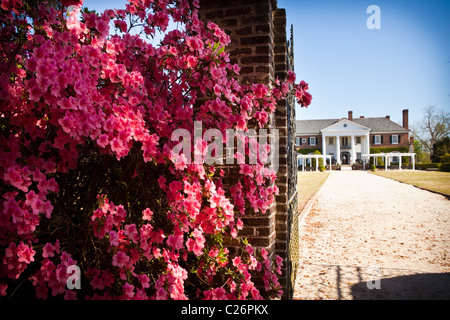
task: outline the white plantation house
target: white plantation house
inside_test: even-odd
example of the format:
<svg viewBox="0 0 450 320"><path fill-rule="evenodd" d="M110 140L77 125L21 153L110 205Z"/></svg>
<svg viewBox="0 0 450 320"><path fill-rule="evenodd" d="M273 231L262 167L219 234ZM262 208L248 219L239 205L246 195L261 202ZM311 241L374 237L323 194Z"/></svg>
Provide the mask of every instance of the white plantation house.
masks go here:
<svg viewBox="0 0 450 320"><path fill-rule="evenodd" d="M375 157L374 153L371 153L371 149L378 148L383 151L376 152L376 156L380 156L384 157L386 164L393 162L399 162L399 158L404 156L411 157L414 162L413 145L413 136L408 127L408 109L403 109L403 124L402 126L390 120L390 116L373 118L366 118L362 116L358 118L353 118L353 112L349 110L347 118L335 119L301 120L296 120L296 145L304 155L318 150L334 163L342 165L351 165L368 161L370 157ZM300 158L310 158L302 155ZM299 164L303 161L300 159Z"/></svg>

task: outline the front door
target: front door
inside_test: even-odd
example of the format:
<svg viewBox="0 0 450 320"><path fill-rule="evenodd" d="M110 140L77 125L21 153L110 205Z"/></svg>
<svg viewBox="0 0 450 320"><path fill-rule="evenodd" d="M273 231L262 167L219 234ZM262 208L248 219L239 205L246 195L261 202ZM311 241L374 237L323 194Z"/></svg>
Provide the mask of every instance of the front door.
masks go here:
<svg viewBox="0 0 450 320"><path fill-rule="evenodd" d="M341 163L344 165L348 165L350 162L350 153L348 152L342 152L341 155Z"/></svg>

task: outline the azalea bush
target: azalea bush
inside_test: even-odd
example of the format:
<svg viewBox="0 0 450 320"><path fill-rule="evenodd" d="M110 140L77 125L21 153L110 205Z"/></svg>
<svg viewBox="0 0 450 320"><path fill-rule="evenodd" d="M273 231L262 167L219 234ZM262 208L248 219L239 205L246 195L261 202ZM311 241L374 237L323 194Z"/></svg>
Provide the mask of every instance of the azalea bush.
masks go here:
<svg viewBox="0 0 450 320"><path fill-rule="evenodd" d="M238 82L239 66L230 64L226 47L231 39L215 23L198 20L199 1L173 0L132 0L122 9L107 10L100 13L83 8L80 0L51 1L1 0L0 11L0 211L0 296L12 297L16 294L29 291L38 298L93 299L259 299L280 296L283 292L276 276L281 273L282 258L269 256L267 250L254 248L237 235L243 224L238 215L265 214L278 191L274 183L277 174L262 163L236 165L239 170L232 185L224 184L224 171L220 166L181 161L170 152L179 141L171 140L174 130L183 128L192 132L194 121L202 121L203 131L213 127L224 134L230 128L246 131L250 128L266 128L279 100L293 93L302 106L308 106L311 100L306 82L295 83L295 75L291 72L286 82L275 80L272 84ZM205 153L208 142L201 139L195 142L192 153ZM78 268L81 290L68 285ZM232 250L226 246L232 240L241 242L240 250ZM255 279L262 279L261 286L255 286Z"/></svg>

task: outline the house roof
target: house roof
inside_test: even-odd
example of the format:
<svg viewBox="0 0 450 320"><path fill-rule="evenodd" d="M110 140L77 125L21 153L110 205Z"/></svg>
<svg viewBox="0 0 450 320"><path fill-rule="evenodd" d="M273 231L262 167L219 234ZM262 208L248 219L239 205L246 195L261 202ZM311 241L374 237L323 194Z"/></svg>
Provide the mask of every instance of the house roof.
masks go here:
<svg viewBox="0 0 450 320"><path fill-rule="evenodd" d="M350 121L365 127L370 128L372 133L391 132L409 132L409 130L390 120L385 117L381 117L379 118L354 118ZM321 130L343 119L319 119L317 120L296 120L296 135L321 135Z"/></svg>

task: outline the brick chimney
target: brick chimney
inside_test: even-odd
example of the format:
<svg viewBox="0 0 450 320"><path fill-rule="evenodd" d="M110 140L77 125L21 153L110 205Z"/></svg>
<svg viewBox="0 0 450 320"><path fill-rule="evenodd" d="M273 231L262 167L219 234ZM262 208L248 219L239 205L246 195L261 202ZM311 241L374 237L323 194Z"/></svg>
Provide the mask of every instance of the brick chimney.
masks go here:
<svg viewBox="0 0 450 320"><path fill-rule="evenodd" d="M353 112L352 111L348 111L348 120L352 120L353 118Z"/></svg>
<svg viewBox="0 0 450 320"><path fill-rule="evenodd" d="M360 119L364 119L364 116L360 116Z"/></svg>
<svg viewBox="0 0 450 320"><path fill-rule="evenodd" d="M404 109L402 112L403 116L403 126L405 129L409 129L408 113L408 109Z"/></svg>
<svg viewBox="0 0 450 320"><path fill-rule="evenodd" d="M389 119L390 121L390 115L386 115L386 119Z"/></svg>

